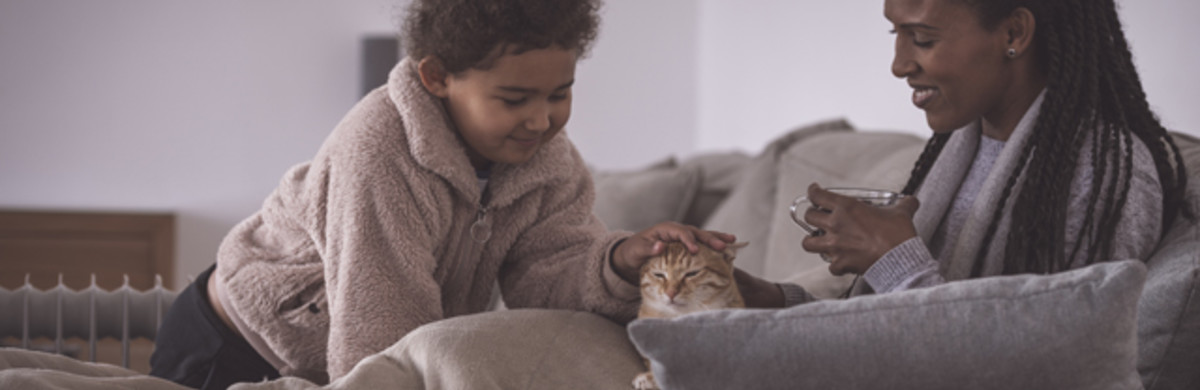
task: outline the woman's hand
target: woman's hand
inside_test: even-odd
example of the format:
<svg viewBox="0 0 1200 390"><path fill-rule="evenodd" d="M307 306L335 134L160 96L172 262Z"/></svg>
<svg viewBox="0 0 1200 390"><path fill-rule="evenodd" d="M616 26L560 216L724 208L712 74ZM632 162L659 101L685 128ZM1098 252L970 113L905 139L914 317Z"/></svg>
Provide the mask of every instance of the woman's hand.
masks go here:
<svg viewBox="0 0 1200 390"><path fill-rule="evenodd" d="M782 289L776 284L756 277L740 269L735 268L734 277L741 295L747 308L784 308L785 300Z"/></svg>
<svg viewBox="0 0 1200 390"><path fill-rule="evenodd" d="M701 244L706 245L717 251L723 251L728 243L733 243L737 237L730 234L704 230L692 226L671 222L662 222L629 237L621 242L614 250L612 261L614 270L625 280L637 286L640 281L640 269L650 258L661 254L665 247L665 243L675 241L683 243L691 253L697 253Z"/></svg>
<svg viewBox="0 0 1200 390"><path fill-rule="evenodd" d="M876 261L893 248L917 235L912 219L919 206L919 202L914 196L905 196L892 206L878 207L822 189L818 184L814 183L808 187L808 196L813 206L804 214L805 221L819 229L820 234L814 234L804 238L802 245L806 251L823 254L831 263L828 270L836 276L848 273L861 274L871 267Z"/></svg>

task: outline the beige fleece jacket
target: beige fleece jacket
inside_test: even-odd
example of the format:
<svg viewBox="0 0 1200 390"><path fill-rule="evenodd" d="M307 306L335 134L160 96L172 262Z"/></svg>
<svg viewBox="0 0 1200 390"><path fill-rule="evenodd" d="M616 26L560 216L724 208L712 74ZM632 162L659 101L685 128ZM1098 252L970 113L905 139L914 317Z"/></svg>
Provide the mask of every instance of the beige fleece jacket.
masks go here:
<svg viewBox="0 0 1200 390"><path fill-rule="evenodd" d="M519 165L495 164L484 196L475 173L440 101L420 86L411 60L402 61L392 72L387 85L370 93L347 114L310 162L291 168L260 210L233 228L219 248L216 276L221 299L240 330L285 375L300 376L320 383L346 374L360 359L385 349L418 326L445 318L484 311L498 279L506 306L572 309L594 312L623 323L635 317L639 290L616 275L609 265L610 249L630 232L609 232L591 211L595 193L591 177L578 152L564 134L544 144L531 160Z"/></svg>

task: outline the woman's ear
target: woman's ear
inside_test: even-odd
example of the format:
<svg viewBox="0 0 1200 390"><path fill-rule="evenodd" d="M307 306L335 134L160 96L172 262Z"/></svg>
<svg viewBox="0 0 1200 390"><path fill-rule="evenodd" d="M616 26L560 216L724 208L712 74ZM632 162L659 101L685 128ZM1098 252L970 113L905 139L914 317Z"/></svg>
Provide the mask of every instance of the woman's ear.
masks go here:
<svg viewBox="0 0 1200 390"><path fill-rule="evenodd" d="M1033 42L1036 30L1036 16L1027 8L1023 7L1019 7L1012 12L1007 21L1005 28L1008 40L1008 57L1013 58L1026 53L1033 48Z"/></svg>
<svg viewBox="0 0 1200 390"><path fill-rule="evenodd" d="M434 56L427 56L418 62L417 69L421 82L425 89L434 95L440 98L446 98L448 95L446 80L450 75L446 72L441 60Z"/></svg>

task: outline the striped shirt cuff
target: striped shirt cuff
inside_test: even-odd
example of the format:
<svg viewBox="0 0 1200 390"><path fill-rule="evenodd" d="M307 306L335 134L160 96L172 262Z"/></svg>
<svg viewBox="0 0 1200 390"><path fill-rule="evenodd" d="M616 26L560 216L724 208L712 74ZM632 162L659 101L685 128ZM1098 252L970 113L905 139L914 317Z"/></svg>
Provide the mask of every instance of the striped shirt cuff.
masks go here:
<svg viewBox="0 0 1200 390"><path fill-rule="evenodd" d="M810 294L802 287L798 285L789 283L776 283L783 293L784 297L784 307L790 307L818 300Z"/></svg>

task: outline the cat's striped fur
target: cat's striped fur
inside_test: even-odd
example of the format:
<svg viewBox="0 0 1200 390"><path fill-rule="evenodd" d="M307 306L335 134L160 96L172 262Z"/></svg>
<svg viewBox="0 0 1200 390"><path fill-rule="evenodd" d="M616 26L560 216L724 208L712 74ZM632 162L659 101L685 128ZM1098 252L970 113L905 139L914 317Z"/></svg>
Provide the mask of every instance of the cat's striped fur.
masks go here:
<svg viewBox="0 0 1200 390"><path fill-rule="evenodd" d="M724 251L716 251L701 244L699 253L691 254L682 243L673 242L667 244L662 254L651 259L642 267L640 283L642 302L638 314L638 318L670 318L685 314L708 310L745 307L743 299L738 290L732 262L738 249L745 247L747 243L729 244ZM658 389L646 360L647 371L638 375L633 382L634 388L639 390Z"/></svg>

